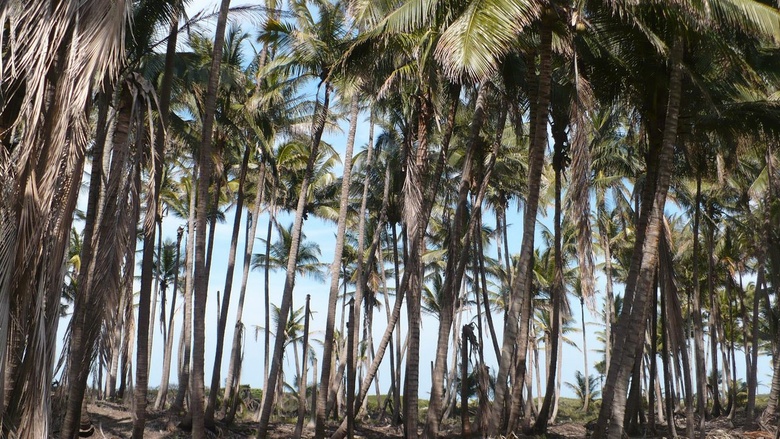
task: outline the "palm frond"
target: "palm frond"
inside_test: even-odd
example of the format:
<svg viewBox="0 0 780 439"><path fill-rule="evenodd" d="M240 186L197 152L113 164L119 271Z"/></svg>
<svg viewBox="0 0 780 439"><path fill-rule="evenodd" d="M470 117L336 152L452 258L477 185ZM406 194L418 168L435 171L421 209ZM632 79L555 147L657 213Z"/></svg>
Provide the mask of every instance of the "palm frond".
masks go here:
<svg viewBox="0 0 780 439"><path fill-rule="evenodd" d="M435 58L442 66L445 74L452 79L460 79L465 76L473 80L481 80L496 71L500 59L509 49L523 27L539 17L541 10L539 2L528 0L511 1L505 0L476 0L471 2L465 12L452 23L442 34L434 53Z"/></svg>
<svg viewBox="0 0 780 439"><path fill-rule="evenodd" d="M768 39L776 43L780 41L780 14L776 8L769 6L758 1L750 0L712 0L707 3L719 21L727 23L731 27L744 30L756 36Z"/></svg>

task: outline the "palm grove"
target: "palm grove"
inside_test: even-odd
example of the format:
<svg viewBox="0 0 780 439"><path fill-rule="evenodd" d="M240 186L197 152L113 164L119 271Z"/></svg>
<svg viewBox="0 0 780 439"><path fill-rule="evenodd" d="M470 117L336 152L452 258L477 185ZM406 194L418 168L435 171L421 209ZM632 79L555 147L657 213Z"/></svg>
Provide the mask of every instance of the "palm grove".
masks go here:
<svg viewBox="0 0 780 439"><path fill-rule="evenodd" d="M780 285L778 119L780 15L773 2L744 0L584 1L367 1L289 0L230 9L225 0L213 17L185 16L186 2L174 0L9 0L0 2L3 23L0 108L0 352L3 437L70 439L77 434L88 386L101 398L132 400L134 438L142 437L148 408L181 413L198 439L216 422L232 423L239 405L242 369L245 296L263 295L264 382L256 435L266 437L277 402L293 399L298 415L297 436L308 418L317 437L350 435L373 387L406 437L437 437L444 418L460 414L463 431L495 436L520 432L542 434L557 414L562 342L582 343L583 367L573 387L597 420L594 436L615 438L667 425L678 409L686 413L683 434L693 438L709 418L744 413L747 425L775 426L780 388L780 305L774 286ZM296 276L319 276L329 287L321 358L313 357L307 305L292 302ZM430 389L420 387L421 313L434 315L438 324ZM333 224L337 233L333 261L319 261L319 248L304 237L306 219L315 216ZM771 389L764 412L756 410L759 354L773 358ZM212 260L216 227L233 209L228 260ZM164 344L162 383L150 393L149 362L153 342ZM603 346L586 346L585 309L600 323ZM227 264L224 289L207 292L212 266ZM71 312L64 350L57 353L57 329L61 316ZM206 322L206 294L220 295L217 322ZM323 134L345 126L345 145L328 145ZM522 233L510 233L507 214L522 208ZM381 363L389 364L391 388L380 389L376 375ZM180 223L175 239L163 239L162 220ZM227 17L260 17L250 30L230 23ZM273 269L284 273L284 288L271 291L269 277ZM204 359L214 355L211 383L204 382ZM355 145L358 127L370 132L367 145ZM261 286L247 283L250 270L264 273ZM602 399L598 400L593 364L603 377ZM205 352L206 331L217 338L215 352ZM283 373L285 360L294 356L295 377ZM580 301L583 315L572 316L571 300ZM76 211L83 185L87 209ZM430 395L427 410L419 410L420 395ZM373 327L385 327L381 340L372 339ZM175 392L167 390L172 373L180 384ZM228 316L230 300L238 301L237 315ZM498 364L486 364L485 351L496 355ZM217 26L196 27L214 18Z"/></svg>

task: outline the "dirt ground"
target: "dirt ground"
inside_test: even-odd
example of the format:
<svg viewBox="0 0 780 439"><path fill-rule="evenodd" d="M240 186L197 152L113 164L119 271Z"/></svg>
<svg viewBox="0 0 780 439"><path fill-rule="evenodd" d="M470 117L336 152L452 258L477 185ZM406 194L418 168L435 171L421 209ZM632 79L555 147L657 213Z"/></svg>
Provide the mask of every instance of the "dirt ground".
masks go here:
<svg viewBox="0 0 780 439"><path fill-rule="evenodd" d="M123 405L100 401L89 405L88 410L96 431L92 437L99 439L121 439L130 438L132 433L132 413ZM719 418L706 423L707 438L718 439L774 439L774 433L768 430L772 428L747 431L744 426L744 420L733 421L723 418ZM145 439L169 439L190 438L191 434L177 427L180 419L165 412L152 412L147 415L146 431L144 435ZM403 428L386 425L358 425L356 429L356 437L368 439L391 438L403 438ZM218 424L213 438L245 438L254 437L256 422L242 421L230 427ZM585 438L588 434L587 426L577 423L565 423L549 427L547 437L564 439ZM268 439L287 439L293 436L294 424L271 424L272 431ZM461 438L459 427L449 424L443 427L442 438ZM658 429L655 435L647 433L644 437L649 438L653 437L658 438L671 437L664 426ZM678 435L684 436L684 419L677 419ZM313 428L307 426L304 430L303 438L312 438L314 434Z"/></svg>

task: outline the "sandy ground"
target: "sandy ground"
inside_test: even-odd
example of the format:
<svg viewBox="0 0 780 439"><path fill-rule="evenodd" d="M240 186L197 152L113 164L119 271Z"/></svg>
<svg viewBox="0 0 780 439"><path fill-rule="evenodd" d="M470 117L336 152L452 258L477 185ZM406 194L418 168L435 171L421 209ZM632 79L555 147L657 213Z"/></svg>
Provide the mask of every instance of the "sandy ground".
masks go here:
<svg viewBox="0 0 780 439"><path fill-rule="evenodd" d="M130 438L132 434L132 413L123 405L100 401L89 405L88 410L93 424L96 430L92 438L103 439L119 439ZM771 439L775 437L774 433L766 430L771 428L748 431L744 428L742 420L733 421L723 418L719 418L706 422L706 438L721 439L741 438L748 439ZM144 438L149 439L178 438L190 438L191 434L177 427L180 419L165 412L150 412L147 416L147 420ZM355 438L375 439L384 438L403 438L403 428L386 425L356 426ZM212 437L219 438L254 438L256 422L242 421L230 427L218 424ZM575 423L566 423L549 427L547 437L569 439L587 437L588 431L584 425ZM271 427L270 439L292 438L295 425L274 423ZM459 427L452 424L444 425L441 437L448 438L461 438ZM643 436L659 438L670 437L665 427L658 429L655 435L649 434ZM308 426L304 429L303 438L311 438L315 435L313 429ZM684 419L680 418L677 422L679 435L684 436Z"/></svg>

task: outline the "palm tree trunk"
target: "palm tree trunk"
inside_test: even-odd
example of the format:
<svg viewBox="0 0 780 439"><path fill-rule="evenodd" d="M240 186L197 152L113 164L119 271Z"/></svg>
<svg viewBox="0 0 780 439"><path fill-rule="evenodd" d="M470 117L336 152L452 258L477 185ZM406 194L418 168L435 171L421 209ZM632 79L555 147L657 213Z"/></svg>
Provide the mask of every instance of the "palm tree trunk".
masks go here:
<svg viewBox="0 0 780 439"><path fill-rule="evenodd" d="M455 255L460 255L462 248L468 248L469 237L466 232L468 194L471 188L474 156L480 131L486 117L485 106L487 98L487 86L483 85L479 89L472 118L470 137L467 143L458 193L458 200L454 215L448 250L449 257L446 264L439 317L439 326L430 400L423 434L423 438L434 438L438 436L442 412L443 384L443 378L447 365L449 333L452 327L454 308L456 297L456 287L460 285L463 274L461 266L466 267Z"/></svg>
<svg viewBox="0 0 780 439"><path fill-rule="evenodd" d="M152 356L155 327L155 319L158 301L162 301L163 315L164 313L164 298L165 292L160 290L160 280L159 273L154 272L155 266L160 267L162 252L162 222L157 220L161 218L161 207L155 214L154 224L152 228L156 228L152 245L152 272L153 286L150 295L150 306L147 343L147 376L151 366L151 360ZM162 165L163 157L158 155L157 157L161 167L160 171L162 172ZM157 203L160 204L159 196L157 196ZM155 169L155 181L157 174ZM153 196L151 193L147 196Z"/></svg>
<svg viewBox="0 0 780 439"><path fill-rule="evenodd" d="M699 417L699 426L700 434L703 439L705 434L704 425L707 413L706 408L706 397L707 393L706 370L704 354L704 342L702 312L692 312L693 322L693 337L695 357L697 400L697 409ZM701 172L697 171L696 180L695 211L693 225L693 298L692 304L694 310L701 310L700 269L699 271L700 251L699 236L700 220L701 190Z"/></svg>
<svg viewBox="0 0 780 439"><path fill-rule="evenodd" d="M537 212L541 185L541 174L544 163L544 155L547 144L547 124L551 92L552 64L552 30L549 23L542 23L540 27L539 66L538 86L533 97L534 119L531 125L532 133L529 154L528 195L526 201L523 223L523 233L518 270L513 279L507 315L504 325L504 336L497 377L495 394L496 408L489 435L493 435L500 430L508 434L516 430L521 408L523 384L525 380L529 322L531 306L530 287L530 277ZM513 363L511 359L512 351L516 352L519 369L518 378L513 384L511 393L507 387L507 379ZM523 323L518 330L517 324L520 319Z"/></svg>
<svg viewBox="0 0 780 439"><path fill-rule="evenodd" d="M759 305L762 289L765 288L765 270L763 258L759 255L757 279L755 286L752 320L752 334L750 366L747 371L748 377L747 381L748 389L748 398L745 413L747 426L755 426L755 421L754 414L755 406L757 383L759 328Z"/></svg>
<svg viewBox="0 0 780 439"><path fill-rule="evenodd" d="M649 377L650 383L648 389L648 407L649 413L648 426L651 432L655 433L656 428L655 403L655 392L657 372L657 325L658 293L658 275L656 274L652 291L651 319L650 334Z"/></svg>
<svg viewBox="0 0 780 439"><path fill-rule="evenodd" d="M590 390L590 379L588 357L587 340L585 322L585 309L584 298L581 294L580 298L581 314L582 335L583 341L584 372L585 384L585 400L583 406L583 412L587 413L589 408L589 402L591 397Z"/></svg>
<svg viewBox="0 0 780 439"><path fill-rule="evenodd" d="M668 421L667 426L669 432L672 437L677 437L674 409L674 400L672 388L671 369L669 366L670 352L669 348L671 335L670 335L667 321L665 284L660 275L661 269L659 269L660 302L661 314L662 356L662 365L664 378L666 403L666 417Z"/></svg>
<svg viewBox="0 0 780 439"><path fill-rule="evenodd" d="M91 348L97 339L101 323L98 302L94 296L98 293L92 288L96 274L96 259L106 257L100 270L104 277L114 268L111 262L115 262L108 253L111 245L109 231L115 232L115 219L110 217L117 214L117 204L122 184L122 178L127 176L125 168L130 147L128 141L132 120L130 97L127 87L124 87L117 116L117 126L113 140L114 150L107 181L106 194L101 201L100 214L96 215L95 223L98 227L90 239L95 250L90 249L89 258L81 257L84 265L82 272L84 276L79 285L81 290L76 297L72 322L68 377L69 392L65 418L61 432L63 439L70 439L78 430L82 403L91 362Z"/></svg>
<svg viewBox="0 0 780 439"><path fill-rule="evenodd" d="M304 419L306 410L305 401L307 386L307 362L309 347L308 339L309 335L310 301L310 296L308 293L306 297L305 307L303 337L303 347L301 372L299 376L298 414L298 417L294 434L294 438L300 438L302 433Z"/></svg>
<svg viewBox="0 0 780 439"><path fill-rule="evenodd" d="M339 273L341 270L341 266L346 228L347 206L349 199L349 187L351 178L352 156L359 113L359 97L356 93L352 98L350 114L350 127L348 133L345 155L336 237L336 244L334 252L334 258L330 268L331 277L325 333L325 340L334 340L335 315L338 298ZM325 419L325 413L330 385L331 368L333 353L333 343L326 342L323 351L323 364L321 372L320 389L317 404L317 419L315 431L315 437L324 437ZM358 304L355 308L356 319L359 319L359 312L362 302L362 282L358 281L355 299ZM358 270L362 270L362 266L359 265ZM349 348L356 349L356 345ZM361 211L361 221L363 216ZM353 369L355 365L350 365Z"/></svg>
<svg viewBox="0 0 780 439"><path fill-rule="evenodd" d="M205 422L203 402L204 394L204 372L206 299L208 290L208 272L206 268L206 230L208 210L208 192L213 166L211 153L217 90L220 78L220 71L227 19L230 0L222 0L217 22L207 91L205 99L202 136L200 149L197 203L197 223L195 228L194 289L193 324L194 334L191 407L193 439L205 439Z"/></svg>
<svg viewBox="0 0 780 439"><path fill-rule="evenodd" d="M165 342L165 348L163 362L163 370L160 384L155 404L155 410L160 410L164 407L167 397L172 357L174 320L176 301L178 294L178 279L181 241L183 236L183 227L180 227L177 232L177 242L175 270L171 304L168 326L168 333Z"/></svg>
<svg viewBox="0 0 780 439"><path fill-rule="evenodd" d="M185 398L189 392L192 336L193 304L193 271L195 244L196 198L197 186L195 176L197 172L197 167L193 172L189 197L189 209L185 263L185 285L183 301L184 320L182 327L179 360L178 389L175 401L171 408L172 412L183 410Z"/></svg>
<svg viewBox="0 0 780 439"><path fill-rule="evenodd" d="M395 347L396 351L396 387L394 390L394 402L395 412L394 425L400 425L402 422L401 387L401 366L404 354L402 350L406 348L402 341L402 329L400 325L388 325L388 327L396 326L396 331L395 335L396 339ZM393 222L392 229L394 276L396 285L401 285L400 280L400 267L398 249L399 241L397 231L397 225Z"/></svg>
<svg viewBox="0 0 780 439"><path fill-rule="evenodd" d="M151 297L151 285L154 267L154 256L155 222L161 222L159 205L160 201L160 190L162 185L165 144L165 133L168 123L173 77L173 71L176 49L178 30L179 5L175 4L169 31L163 77L159 97L159 110L160 118L155 139L155 154L157 159L154 163L154 181L153 192L147 195L147 205L142 262L141 283L139 298L138 343L136 398L137 405L133 424L133 439L142 438L145 422L146 398L149 364L151 356L153 329L153 320L150 324L150 312L149 308ZM159 251L158 258L163 257ZM161 230L159 240L162 241ZM155 311L151 310L151 318Z"/></svg>
<svg viewBox="0 0 780 439"><path fill-rule="evenodd" d="M257 191L254 203L254 208L248 217L243 266L242 279L236 316L236 323L234 331L230 359L226 379L226 387L223 399L227 407L231 407L225 420L229 424L234 420L236 405L230 402L236 397L236 390L238 386L238 376L236 372L241 356L241 336L244 326L242 322L243 310L252 256L258 221L265 193L265 175L267 167L261 163L261 169L257 183Z"/></svg>
<svg viewBox="0 0 780 439"><path fill-rule="evenodd" d="M639 218L636 239L627 282L623 308L615 332L624 335L616 339L604 393L595 435L604 437L605 430L609 425L609 439L619 439L623 433L623 419L625 412L625 399L629 375L636 360L636 352L643 342L646 317L649 306L648 296L655 270L662 215L671 176L674 145L677 135L678 118L682 91L682 74L680 65L683 53L683 42L678 37L673 45L671 56L671 73L669 83L669 101L667 106L662 140L654 163L650 163L655 169L648 168L648 182L643 194L642 213Z"/></svg>
<svg viewBox="0 0 780 439"><path fill-rule="evenodd" d="M400 325L397 325L403 303L404 289L398 289L392 311L388 316L387 326L378 346L377 351L362 383L360 393L356 399L356 404L360 404L367 394L370 382L376 374L382 361L385 352L392 339L394 329L398 326L395 357L396 367L396 375L391 380L399 387L400 365L402 358L400 336ZM380 225L386 221L386 213L389 197L391 171L388 166L385 175L382 208L380 212ZM377 245L382 227L377 227L372 245L369 251L369 255L378 254L380 267L384 266L381 256L381 250L377 250ZM342 439L346 436L347 430L346 420L344 421L330 439ZM400 409L400 393L397 387L393 389L394 411L398 417ZM393 226L393 232L395 263L396 268L398 267L397 248L397 237ZM386 282L383 281L383 290L387 300L387 293ZM398 281L398 270L395 270L396 281ZM370 260L368 266L372 265ZM391 352L391 363L393 358Z"/></svg>
<svg viewBox="0 0 780 439"><path fill-rule="evenodd" d="M264 272L264 373L263 390L268 389L268 377L270 369L270 260L271 236L275 219L275 206L272 204L269 208L269 218L267 227ZM271 199L273 204L276 197L276 184L273 189L273 193Z"/></svg>
<svg viewBox="0 0 780 439"><path fill-rule="evenodd" d="M468 390L469 386L468 366L469 360L469 341L468 332L470 329L469 325L464 325L462 329L461 346L461 393L460 397L461 405L460 409L461 415L461 437L469 437L471 434L471 429L469 415L468 402L469 394Z"/></svg>
<svg viewBox="0 0 780 439"><path fill-rule="evenodd" d="M291 233L291 245L286 270L286 275L280 310L280 316L277 327L277 334L282 334L287 323L287 316L291 307L298 255L302 229L305 204L312 173L317 156L328 112L331 89L329 83L325 82L323 101L320 108L315 109L315 117L312 124L312 142L305 175L301 184L293 227ZM266 389L275 388L278 380L281 367L284 345L283 341L279 337L275 342L273 356ZM264 391L261 408L258 432L258 438L266 438L271 411L273 404L274 392Z"/></svg>
<svg viewBox="0 0 780 439"><path fill-rule="evenodd" d="M721 414L728 416L731 412L732 405L734 401L732 396L733 392L734 383L731 378L731 369L729 353L729 343L725 339L725 331L723 319L719 319L718 333L719 335L720 349L723 362L723 378L725 386L724 392L727 396L726 407L722 410ZM733 310L732 301L730 295L730 284L727 280L725 286L728 303L729 321L733 321ZM731 278L727 273L727 279ZM733 336L731 342L733 344Z"/></svg>
<svg viewBox="0 0 780 439"><path fill-rule="evenodd" d="M671 251L669 246L670 236L669 228L665 226L659 245L659 260L658 269L662 298L665 305L663 311L665 318L664 324L673 357L679 356L681 361L674 360L674 366L679 383L679 388L684 394L686 421L686 431L689 438L693 438L695 433L693 398L693 391L689 353L685 344L687 339L685 325L682 314L682 305L679 299L674 279L674 272ZM667 395L668 400L673 396ZM672 416L670 422L674 422Z"/></svg>
<svg viewBox="0 0 780 439"><path fill-rule="evenodd" d="M231 238L221 309L218 322L216 344L210 391L205 413L205 421L208 425L212 425L214 421L214 414L217 404L217 397L220 387L220 378L222 359L224 347L224 338L227 322L230 299L232 291L233 278L241 220L244 208L244 187L248 168L251 148L246 144L240 171L234 223Z"/></svg>
<svg viewBox="0 0 780 439"><path fill-rule="evenodd" d="M550 408L555 392L555 378L557 366L561 329L561 309L563 297L566 293L564 285L563 272L563 266L561 224L562 205L561 198L563 165L564 167L563 149L566 138L565 128L566 124L560 123L553 123L553 135L555 139L553 165L555 173L554 244L554 281L551 291L552 299L551 322L552 326L550 335L551 343L549 365L547 373L547 384L544 401L533 428L534 434L543 434L546 430L550 415Z"/></svg>
<svg viewBox="0 0 780 439"><path fill-rule="evenodd" d="M600 232L602 245L604 252L604 268L606 280L605 289L606 302L605 307L605 375L608 371L608 368L611 362L611 355L613 340L612 330L615 323L615 313L612 272L612 260L609 235L606 226L608 220L600 220Z"/></svg>
<svg viewBox="0 0 780 439"><path fill-rule="evenodd" d="M560 397L560 392L562 380L562 367L556 367L556 380L555 393L553 403L552 413L550 417L550 423L554 424L556 421L559 407ZM559 338L557 354L557 359L563 359L562 349L563 347L562 334L559 334ZM560 321L559 325L563 327L563 320L562 315L559 319Z"/></svg>
<svg viewBox="0 0 780 439"><path fill-rule="evenodd" d="M707 261L708 273L707 277L710 309L709 330L712 372L711 371L712 383L712 400L712 417L720 417L723 411L720 400L720 396L718 380L719 374L718 359L719 351L718 347L720 327L720 301L714 285L714 257L715 253L714 246L714 241L715 225L710 222L707 231L706 244L707 242ZM713 215L711 207L708 207L708 215L711 219Z"/></svg>

